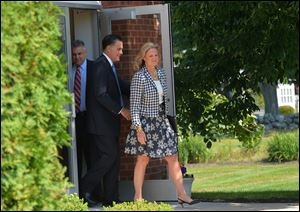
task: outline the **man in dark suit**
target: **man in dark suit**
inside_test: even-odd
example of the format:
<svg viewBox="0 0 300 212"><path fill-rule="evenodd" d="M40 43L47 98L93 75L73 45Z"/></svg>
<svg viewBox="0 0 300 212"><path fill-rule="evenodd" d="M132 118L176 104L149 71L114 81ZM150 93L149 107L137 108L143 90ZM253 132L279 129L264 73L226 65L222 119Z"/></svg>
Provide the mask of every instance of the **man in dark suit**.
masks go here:
<svg viewBox="0 0 300 212"><path fill-rule="evenodd" d="M81 186L83 193L82 197L91 207L97 203L91 198L91 194L103 177L104 198L102 202L104 206L111 205L113 201L118 202L118 183L120 158L119 153L119 145L118 141L120 132L120 115L130 121L130 113L128 109L124 107L124 101L122 98L122 94L129 97L130 88L130 84L120 79L117 74L114 63L120 61L120 57L123 53L123 43L120 37L116 35L106 35L102 41L103 53L94 63L92 71L89 76L88 95L87 105L88 109L87 115L88 117L88 130L91 139L90 148L94 150L90 152L92 160L90 169L88 169L86 174L82 180Z"/></svg>
<svg viewBox="0 0 300 212"><path fill-rule="evenodd" d="M75 120L76 134L77 161L78 167L78 179L80 183L83 172L83 157L86 162L87 169L90 165L88 155L89 150L88 149L88 144L89 140L87 130L87 121L86 90L88 81L87 81L90 70L91 72L93 62L87 59L87 50L83 41L79 40L75 40L72 44L72 63L73 61L71 81L72 83L71 87L74 94L75 106L76 116Z"/></svg>

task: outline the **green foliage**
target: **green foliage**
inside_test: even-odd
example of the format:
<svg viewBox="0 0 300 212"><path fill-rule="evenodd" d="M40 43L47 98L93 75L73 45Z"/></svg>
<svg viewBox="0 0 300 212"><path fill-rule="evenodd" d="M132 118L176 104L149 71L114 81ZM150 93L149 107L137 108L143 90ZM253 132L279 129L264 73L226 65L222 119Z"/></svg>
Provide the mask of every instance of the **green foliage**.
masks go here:
<svg viewBox="0 0 300 212"><path fill-rule="evenodd" d="M11 210L15 211L24 210L39 210L59 210L64 203L64 196L69 185L64 175L65 170L59 162L57 147L69 144L69 136L66 130L68 125L67 113L64 108L71 98L66 88L67 78L64 65L56 53L60 50L61 46L58 16L61 14L60 9L49 2L15 2L1 1L1 210Z"/></svg>
<svg viewBox="0 0 300 212"><path fill-rule="evenodd" d="M236 124L235 129L225 128L229 131L227 133L223 132L223 137L220 133L218 140L227 135L231 136L233 131L235 133L234 136L239 139L243 147L246 152L248 151L253 153L258 150L259 144L261 143L262 137L264 133L264 129L263 125L257 124L256 121L256 117L253 115L248 115L245 120L241 120ZM179 156L179 160L181 164L193 163L204 162L208 161L213 155L207 146L208 142L208 137L204 136L205 137L198 135L193 137L190 133L189 137L183 138L183 140L179 142L178 146Z"/></svg>
<svg viewBox="0 0 300 212"><path fill-rule="evenodd" d="M84 203L83 199L81 199L75 194L71 194L69 195L65 195L63 203L65 204L61 205L60 211L88 211L88 207L87 203Z"/></svg>
<svg viewBox="0 0 300 212"><path fill-rule="evenodd" d="M178 144L178 151L179 159L178 157L180 164L182 164L183 165L188 163L189 157L189 153L188 144L187 142L179 141Z"/></svg>
<svg viewBox="0 0 300 212"><path fill-rule="evenodd" d="M241 141L242 142L242 146L248 150L256 150L258 147L262 139L262 137L264 133L264 126L256 123L256 119L255 115L248 115L246 119L244 121L240 121L238 125L236 127L236 135L240 142Z"/></svg>
<svg viewBox="0 0 300 212"><path fill-rule="evenodd" d="M259 94L255 94L253 98L255 99L255 103L260 109L264 109L265 106L264 99L263 95L260 93Z"/></svg>
<svg viewBox="0 0 300 212"><path fill-rule="evenodd" d="M295 113L295 109L292 107L288 105L282 105L284 106L280 106L279 109L280 114L285 115L291 114Z"/></svg>
<svg viewBox="0 0 300 212"><path fill-rule="evenodd" d="M269 154L268 160L271 161L283 162L284 161L298 160L299 158L299 131L295 132L285 133L280 133L274 136L274 137L269 144L267 150Z"/></svg>
<svg viewBox="0 0 300 212"><path fill-rule="evenodd" d="M273 131L263 135L262 140L259 144L259 148L249 149L243 147L242 143L237 138L232 136L228 136L220 138L220 141L214 143L211 149L207 149L209 153L209 157L204 161L202 156L200 163L222 163L231 162L229 163L236 162L256 162L265 161L269 155L267 151L268 145L273 139L278 132ZM179 160L182 165L188 166L188 150L188 145L189 141L179 141L178 152L179 150ZM191 136L190 140L195 139L199 142L203 143L203 139L201 136L197 135L194 137ZM187 152L186 156L183 157L182 150L184 150ZM290 131L282 131L281 134L290 133ZM295 133L300 133L296 132L292 131ZM187 171L190 172L190 170Z"/></svg>
<svg viewBox="0 0 300 212"><path fill-rule="evenodd" d="M258 109L252 94L259 91L258 82L273 83L289 78L298 81L299 77L299 2L268 2L250 1L246 2L230 1L215 2L211 1L186 2L180 1L170 1L171 9L175 70L176 107L178 124L183 136L188 136L189 132L199 133L204 137L208 147L221 136L227 133L236 134L239 125L239 121L244 119Z"/></svg>
<svg viewBox="0 0 300 212"><path fill-rule="evenodd" d="M125 202L117 204L114 203L112 207L104 207L104 211L174 211L174 208L170 205L166 203L160 202L162 203L153 202L149 202L145 200L142 200L144 199L133 202Z"/></svg>
<svg viewBox="0 0 300 212"><path fill-rule="evenodd" d="M210 151L206 146L204 142L202 137L198 136L191 136L191 134L189 138L179 142L178 146L179 156L179 162L182 164L193 163L206 162L210 157L211 156Z"/></svg>

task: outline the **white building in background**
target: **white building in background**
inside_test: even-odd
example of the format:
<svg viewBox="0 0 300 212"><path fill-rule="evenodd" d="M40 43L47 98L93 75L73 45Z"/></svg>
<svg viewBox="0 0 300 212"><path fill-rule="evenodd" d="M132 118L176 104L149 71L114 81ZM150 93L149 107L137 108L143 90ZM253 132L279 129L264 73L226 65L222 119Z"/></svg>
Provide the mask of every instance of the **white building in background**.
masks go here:
<svg viewBox="0 0 300 212"><path fill-rule="evenodd" d="M295 90L295 86L292 82L292 84L278 84L277 91L278 107L286 105L293 107L295 110L296 111L298 112L299 104L299 100L297 99L296 101Z"/></svg>

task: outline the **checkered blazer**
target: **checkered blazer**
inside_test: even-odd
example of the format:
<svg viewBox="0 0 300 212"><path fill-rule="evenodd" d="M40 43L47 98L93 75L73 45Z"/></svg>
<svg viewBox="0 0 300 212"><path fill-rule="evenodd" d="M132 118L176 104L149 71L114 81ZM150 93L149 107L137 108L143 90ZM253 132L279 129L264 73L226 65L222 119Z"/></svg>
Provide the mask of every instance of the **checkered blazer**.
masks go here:
<svg viewBox="0 0 300 212"><path fill-rule="evenodd" d="M157 88L151 76L145 66L137 72L133 76L130 88L130 108L132 119L132 127L141 126L140 118L141 116L148 117L154 117L158 116L159 110L159 97L158 93ZM158 69L157 72L160 82L162 86L164 95L165 100L167 96L167 83L165 71L161 69ZM165 113L168 114L168 107L165 103Z"/></svg>

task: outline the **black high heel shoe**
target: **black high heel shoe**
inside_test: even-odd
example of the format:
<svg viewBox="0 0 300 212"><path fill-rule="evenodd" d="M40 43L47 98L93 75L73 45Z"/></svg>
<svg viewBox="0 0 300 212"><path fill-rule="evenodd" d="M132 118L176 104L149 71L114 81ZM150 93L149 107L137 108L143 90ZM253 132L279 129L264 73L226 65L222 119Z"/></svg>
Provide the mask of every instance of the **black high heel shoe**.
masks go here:
<svg viewBox="0 0 300 212"><path fill-rule="evenodd" d="M200 200L199 199L195 199L190 202L187 202L179 198L178 197L178 202L183 208L183 204L193 205L194 204L200 203Z"/></svg>

